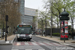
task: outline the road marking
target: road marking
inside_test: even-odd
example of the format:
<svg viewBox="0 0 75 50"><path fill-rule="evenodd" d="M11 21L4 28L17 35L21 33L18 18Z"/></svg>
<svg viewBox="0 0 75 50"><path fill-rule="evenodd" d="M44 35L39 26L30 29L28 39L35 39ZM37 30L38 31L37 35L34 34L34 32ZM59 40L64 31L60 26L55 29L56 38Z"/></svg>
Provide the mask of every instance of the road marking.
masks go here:
<svg viewBox="0 0 75 50"><path fill-rule="evenodd" d="M33 45L30 41L29 43L28 41L29 45Z"/></svg>
<svg viewBox="0 0 75 50"><path fill-rule="evenodd" d="M21 45L25 45L25 43L23 42L21 42Z"/></svg>
<svg viewBox="0 0 75 50"><path fill-rule="evenodd" d="M40 42L39 44L41 45L45 45L45 44Z"/></svg>
<svg viewBox="0 0 75 50"><path fill-rule="evenodd" d="M27 50L33 50L31 49L24 49Z"/></svg>
<svg viewBox="0 0 75 50"><path fill-rule="evenodd" d="M10 49L13 50L19 50L17 49Z"/></svg>
<svg viewBox="0 0 75 50"><path fill-rule="evenodd" d="M29 43L27 42L25 42L25 45L29 45Z"/></svg>
<svg viewBox="0 0 75 50"><path fill-rule="evenodd" d="M9 43L9 41L6 41L6 43Z"/></svg>
<svg viewBox="0 0 75 50"><path fill-rule="evenodd" d="M44 49L37 49L40 50L46 50Z"/></svg>
<svg viewBox="0 0 75 50"><path fill-rule="evenodd" d="M54 46L63 46L63 45L56 43L44 42L15 42L14 45L43 45Z"/></svg>
<svg viewBox="0 0 75 50"><path fill-rule="evenodd" d="M31 43L34 45L39 45L34 42Z"/></svg>
<svg viewBox="0 0 75 50"><path fill-rule="evenodd" d="M24 49L27 50L35 50L33 49ZM20 50L18 49L10 49L13 50ZM36 49L39 50L46 50L44 49Z"/></svg>
<svg viewBox="0 0 75 50"><path fill-rule="evenodd" d="M18 41L16 45L18 46L21 45L20 41L19 43Z"/></svg>

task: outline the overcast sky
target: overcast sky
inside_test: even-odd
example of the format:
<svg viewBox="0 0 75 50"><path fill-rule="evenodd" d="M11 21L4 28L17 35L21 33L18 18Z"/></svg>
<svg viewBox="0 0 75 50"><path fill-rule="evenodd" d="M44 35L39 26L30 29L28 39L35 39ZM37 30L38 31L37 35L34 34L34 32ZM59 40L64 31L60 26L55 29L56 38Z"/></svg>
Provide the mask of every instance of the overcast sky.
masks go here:
<svg viewBox="0 0 75 50"><path fill-rule="evenodd" d="M42 10L43 8L43 3L44 5L43 0L25 0L25 7L32 8L33 9L37 9Z"/></svg>

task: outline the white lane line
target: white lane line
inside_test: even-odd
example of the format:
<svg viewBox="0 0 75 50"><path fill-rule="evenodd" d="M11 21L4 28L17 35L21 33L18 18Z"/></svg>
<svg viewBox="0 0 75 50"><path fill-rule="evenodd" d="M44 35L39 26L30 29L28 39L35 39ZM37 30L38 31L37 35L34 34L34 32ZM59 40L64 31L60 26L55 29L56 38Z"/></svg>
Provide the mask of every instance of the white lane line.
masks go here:
<svg viewBox="0 0 75 50"><path fill-rule="evenodd" d="M37 43L33 42L31 43L34 45L39 45Z"/></svg>
<svg viewBox="0 0 75 50"><path fill-rule="evenodd" d="M27 50L34 50L32 49L24 49ZM39 50L46 50L44 49L36 49Z"/></svg>
<svg viewBox="0 0 75 50"><path fill-rule="evenodd" d="M21 45L20 41L19 43L18 41L16 45Z"/></svg>
<svg viewBox="0 0 75 50"><path fill-rule="evenodd" d="M31 49L24 49L27 50L33 50Z"/></svg>
<svg viewBox="0 0 75 50"><path fill-rule="evenodd" d="M13 50L20 50L18 49L10 49Z"/></svg>
<svg viewBox="0 0 75 50"><path fill-rule="evenodd" d="M41 45L45 45L45 44L40 42L39 44Z"/></svg>
<svg viewBox="0 0 75 50"><path fill-rule="evenodd" d="M6 43L9 43L9 41L6 41Z"/></svg>
<svg viewBox="0 0 75 50"><path fill-rule="evenodd" d="M37 49L40 50L46 50L44 49Z"/></svg>
<svg viewBox="0 0 75 50"><path fill-rule="evenodd" d="M29 45L29 43L27 42L25 42L25 45Z"/></svg>

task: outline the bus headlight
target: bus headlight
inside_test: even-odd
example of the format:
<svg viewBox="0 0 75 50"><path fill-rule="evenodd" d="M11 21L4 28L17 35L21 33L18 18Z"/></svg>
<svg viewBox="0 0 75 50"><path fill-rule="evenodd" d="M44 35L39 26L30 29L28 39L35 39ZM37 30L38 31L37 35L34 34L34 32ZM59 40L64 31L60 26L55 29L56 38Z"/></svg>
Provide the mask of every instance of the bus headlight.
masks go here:
<svg viewBox="0 0 75 50"><path fill-rule="evenodd" d="M29 37L32 38L32 34L30 34Z"/></svg>

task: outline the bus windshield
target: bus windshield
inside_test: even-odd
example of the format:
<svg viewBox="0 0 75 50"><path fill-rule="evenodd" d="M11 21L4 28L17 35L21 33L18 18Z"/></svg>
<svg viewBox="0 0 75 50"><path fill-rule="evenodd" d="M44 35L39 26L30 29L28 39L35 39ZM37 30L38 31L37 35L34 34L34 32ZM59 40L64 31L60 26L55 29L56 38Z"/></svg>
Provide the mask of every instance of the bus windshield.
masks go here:
<svg viewBox="0 0 75 50"><path fill-rule="evenodd" d="M17 29L17 33L20 34L31 34L31 28L26 27L28 28L20 27Z"/></svg>

